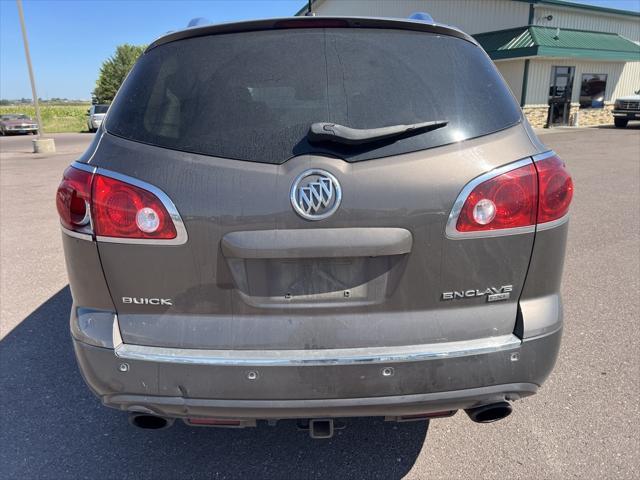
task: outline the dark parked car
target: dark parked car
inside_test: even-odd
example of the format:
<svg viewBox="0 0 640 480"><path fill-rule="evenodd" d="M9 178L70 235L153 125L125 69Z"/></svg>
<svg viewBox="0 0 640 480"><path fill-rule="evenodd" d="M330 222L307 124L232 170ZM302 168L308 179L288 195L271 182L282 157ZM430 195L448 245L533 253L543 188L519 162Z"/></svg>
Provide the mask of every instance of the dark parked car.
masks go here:
<svg viewBox="0 0 640 480"><path fill-rule="evenodd" d="M26 115L22 114L6 114L0 116L0 135L19 134L17 133L28 134L36 134L38 130L38 126L36 122Z"/></svg>
<svg viewBox="0 0 640 480"><path fill-rule="evenodd" d="M299 418L315 438L331 436L335 417L382 416L391 421L423 420L451 415L463 408L475 422L493 422L511 413L511 402L536 393L556 363L563 323L560 284L573 186L563 162L537 139L496 68L473 38L452 27L412 20L306 17L197 27L168 34L149 46L126 79L88 151L66 170L56 198L73 301L70 329L83 378L105 405L129 412L131 423L143 428L163 428L179 418L191 425L251 427L259 419Z"/></svg>

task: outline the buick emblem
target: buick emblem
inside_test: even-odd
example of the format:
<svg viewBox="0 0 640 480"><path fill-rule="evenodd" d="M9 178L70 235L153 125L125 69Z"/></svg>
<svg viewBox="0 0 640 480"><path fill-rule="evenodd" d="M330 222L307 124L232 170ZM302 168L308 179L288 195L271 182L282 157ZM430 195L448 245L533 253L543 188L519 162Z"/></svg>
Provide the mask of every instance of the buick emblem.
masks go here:
<svg viewBox="0 0 640 480"><path fill-rule="evenodd" d="M310 169L300 174L295 180L291 188L290 197L291 202L294 209L302 218L309 220L321 220L326 218L333 214L339 206L341 201L342 195L341 187L336 177L326 171L319 169Z"/></svg>

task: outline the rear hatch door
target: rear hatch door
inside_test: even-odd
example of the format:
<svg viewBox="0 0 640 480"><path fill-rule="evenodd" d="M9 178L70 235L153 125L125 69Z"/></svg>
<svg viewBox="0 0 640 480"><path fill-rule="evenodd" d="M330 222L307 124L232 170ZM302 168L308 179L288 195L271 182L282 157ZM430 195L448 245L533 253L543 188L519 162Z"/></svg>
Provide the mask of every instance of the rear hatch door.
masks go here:
<svg viewBox="0 0 640 480"><path fill-rule="evenodd" d="M448 216L459 193L470 180L494 168L530 156L536 152L520 122L521 112L494 66L477 46L463 39L427 33L384 29L314 28L260 31L189 38L156 47L142 56L110 109L100 147L91 162L101 168L147 182L165 192L176 205L188 234L187 243L176 245L99 242L99 252L118 315L124 343L172 347L219 349L324 349L422 344L466 340L510 334L514 328L519 292L524 281L533 242L533 233L491 238L450 239L444 234ZM310 142L306 134L314 122L333 122L362 129L443 119L448 122L444 128L356 146L330 142ZM450 302L443 300L443 292L508 286L513 289L510 298L490 304L482 294ZM328 204L319 206L320 215L331 210L340 189L340 204L324 218L308 219L295 206L304 187L312 200L326 201L323 185L333 194ZM146 303L145 299L170 299L163 305Z"/></svg>

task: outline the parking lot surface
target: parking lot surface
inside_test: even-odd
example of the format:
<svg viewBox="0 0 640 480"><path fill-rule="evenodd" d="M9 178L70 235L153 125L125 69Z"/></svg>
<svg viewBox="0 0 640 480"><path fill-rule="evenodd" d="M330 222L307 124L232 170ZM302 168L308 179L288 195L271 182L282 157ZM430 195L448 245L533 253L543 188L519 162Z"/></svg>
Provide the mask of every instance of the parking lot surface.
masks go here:
<svg viewBox="0 0 640 480"><path fill-rule="evenodd" d="M638 327L640 279L640 127L623 129L560 129L542 133L542 140L566 161L576 183L564 276L565 328L559 360L554 372L537 395L515 403L514 413L503 421L487 425L474 424L461 412L452 418L423 423L392 424L373 419L349 420L347 428L328 441L313 441L292 422L246 430L189 428L180 423L164 431L141 431L129 426L124 413L104 408L84 384L77 369L68 332L68 316L71 300L66 280L54 195L63 169L87 147L92 134L56 134L57 154L49 156L29 154L31 137L0 138L1 303L0 338L0 474L2 478L46 479L301 478L422 478L446 479L511 478L637 478L640 470L640 331Z"/></svg>

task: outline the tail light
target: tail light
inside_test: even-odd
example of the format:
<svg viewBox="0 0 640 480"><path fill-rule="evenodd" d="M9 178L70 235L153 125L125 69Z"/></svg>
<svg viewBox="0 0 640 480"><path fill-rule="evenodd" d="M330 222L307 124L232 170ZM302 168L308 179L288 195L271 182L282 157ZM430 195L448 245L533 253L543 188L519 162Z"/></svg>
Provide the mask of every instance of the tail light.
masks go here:
<svg viewBox="0 0 640 480"><path fill-rule="evenodd" d="M527 159L498 169L483 176L472 182L465 188L454 206L447 228L447 235L451 237L478 236L489 236L534 231L536 224L540 225L560 219L567 214L573 193L573 184L563 162L554 154L533 163Z"/></svg>
<svg viewBox="0 0 640 480"><path fill-rule="evenodd" d="M186 233L175 208L165 195L154 187L132 179L125 181L129 177L118 178L98 169L96 173L71 166L64 172L63 179L58 189L56 201L58 210L63 227L77 233L93 234L105 241L140 242L155 240L170 243L183 243L186 239Z"/></svg>
<svg viewBox="0 0 640 480"><path fill-rule="evenodd" d="M567 214L573 195L573 182L565 167L564 162L560 159L556 155L535 163L537 169L540 193L539 198L538 213L537 224L549 222L562 218Z"/></svg>
<svg viewBox="0 0 640 480"><path fill-rule="evenodd" d="M456 227L459 232L487 231L528 226L536 223L537 189L536 171L532 163L510 171L479 184L468 196L458 218Z"/></svg>
<svg viewBox="0 0 640 480"><path fill-rule="evenodd" d="M90 231L90 212L91 186L92 174L88 172L69 167L63 172L63 179L58 188L56 196L56 205L60 218L61 224L66 228L70 230L82 232Z"/></svg>
<svg viewBox="0 0 640 480"><path fill-rule="evenodd" d="M177 235L172 219L161 201L153 194L140 188L122 181L98 174L94 176L93 185L92 207L94 228L97 236L122 238L143 239L174 239Z"/></svg>

